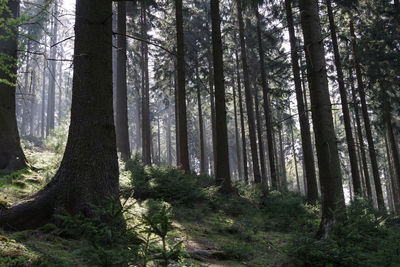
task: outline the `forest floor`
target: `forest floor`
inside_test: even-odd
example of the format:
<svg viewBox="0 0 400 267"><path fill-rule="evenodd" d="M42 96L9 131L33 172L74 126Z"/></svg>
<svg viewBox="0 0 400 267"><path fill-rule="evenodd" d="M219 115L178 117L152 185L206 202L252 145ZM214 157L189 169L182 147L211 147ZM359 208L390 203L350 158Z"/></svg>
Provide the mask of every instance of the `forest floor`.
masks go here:
<svg viewBox="0 0 400 267"><path fill-rule="evenodd" d="M285 243L290 238L290 233L268 230L263 221L262 214L255 209L251 209L254 213L243 216L240 212L240 208L247 210L248 206L238 207L230 206L225 209L211 208L206 203L196 203L193 207L182 205L173 206L173 214L172 221L173 229L169 234L169 240L178 239L183 241L182 249L186 259L176 266L282 266L287 260L287 256L283 250ZM92 257L93 248L92 243L84 238L79 239L65 237L55 225L49 224L38 229L13 232L7 232L0 229L0 266L88 266L105 265ZM43 146L34 146L29 142L25 142L25 153L32 167L9 175L0 175L0 209L5 209L10 205L37 191L47 183L55 173L60 162L61 155ZM130 207L131 213L139 217L147 212L149 208L154 205L152 198L144 201L135 201ZM122 177L123 187L130 182ZM232 209L229 213L228 209Z"/></svg>
<svg viewBox="0 0 400 267"><path fill-rule="evenodd" d="M264 188L250 188L239 184L235 185L236 192L230 196L221 195L208 176L187 175L171 167L144 167L136 158L126 164L120 164L120 181L122 210L127 222L126 236L114 236L109 229L80 217L60 217L57 225L50 223L38 229L11 232L0 229L0 266L161 266L163 255L169 257L169 266L348 266L377 266L377 262L386 261L386 266L400 266L400 227L400 219L396 217L391 219L390 227L381 228L391 218L375 216L363 206L361 216L355 215L354 220L346 225L338 227L338 233L332 239L325 241L314 240L313 236L318 226L320 213L318 206L307 205L301 196L294 193L267 192ZM62 158L62 151L59 144L48 145L50 149L43 144L34 146L32 142L23 141L24 150L32 167L8 175L0 174L0 212L16 202L40 189L54 176ZM153 226L157 225L162 230L162 222L166 222L166 249L162 248L162 239ZM166 213L162 216L161 207L168 207Z"/></svg>

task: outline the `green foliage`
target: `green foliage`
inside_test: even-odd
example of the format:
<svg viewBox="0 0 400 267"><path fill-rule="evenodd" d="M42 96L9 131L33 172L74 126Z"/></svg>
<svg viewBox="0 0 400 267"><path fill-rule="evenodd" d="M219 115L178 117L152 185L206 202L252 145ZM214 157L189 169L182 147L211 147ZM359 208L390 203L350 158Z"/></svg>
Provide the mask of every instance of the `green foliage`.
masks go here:
<svg viewBox="0 0 400 267"><path fill-rule="evenodd" d="M150 198L157 199L178 204L192 205L193 203L205 200L205 191L200 189L211 185L212 181L209 177L204 175L188 174L175 168L168 166L163 167L153 166L144 166L137 154L134 158L127 162L126 167L131 173L131 181L134 192L134 196L139 199L145 199Z"/></svg>
<svg viewBox="0 0 400 267"><path fill-rule="evenodd" d="M138 247L140 243L139 238L135 235L136 227L127 228L122 219L124 215L129 216L129 210L132 205L126 205L127 201L122 206L118 198L111 198L104 200L99 200L99 205L90 205L92 212L97 216L89 217L80 214L73 216L67 214L63 215L57 215L57 218L61 220L62 229L60 234L76 238L84 238L88 240L93 248L91 251L94 255L93 259L101 266L126 266L131 261L136 259Z"/></svg>
<svg viewBox="0 0 400 267"><path fill-rule="evenodd" d="M264 197L261 204L263 210L268 216L267 220L268 224L266 225L267 229L288 232L300 229L309 230L313 231L317 229L320 221L319 216L319 206L315 205L305 204L305 200L299 194L292 192L284 192L272 191Z"/></svg>
<svg viewBox="0 0 400 267"><path fill-rule="evenodd" d="M69 125L69 120L65 119L64 119L60 125L58 126L53 130L51 130L50 135L46 138L45 143L46 147L50 148L51 149L57 154L61 156L64 154L65 148L67 142Z"/></svg>
<svg viewBox="0 0 400 267"><path fill-rule="evenodd" d="M221 248L223 252L224 253L219 253L219 258L242 260L250 260L254 255L256 253L251 245L245 242L241 241L235 241L233 242L229 242L222 244Z"/></svg>
<svg viewBox="0 0 400 267"><path fill-rule="evenodd" d="M327 239L323 240L314 239L313 232L305 232L299 233L292 239L288 249L289 255L293 256L293 261L296 266L399 266L400 262L400 224L396 221L393 226L388 222L393 221L374 210L372 206L369 202L361 200L347 208L348 218L343 222L337 222L333 227Z"/></svg>
<svg viewBox="0 0 400 267"><path fill-rule="evenodd" d="M172 208L167 206L163 205L161 209L153 215L143 215L142 218L143 225L145 226L142 231L146 236L144 244L146 245L142 246L143 258L143 265L146 266L147 262L151 261L160 262L162 266L168 266L171 259L175 260L182 256L182 245L183 241L179 241L172 244L168 246L167 241L167 236L172 229L173 229L171 220L172 214L171 215ZM157 238L161 239L161 246L157 246L155 242L151 239L152 235L156 236Z"/></svg>

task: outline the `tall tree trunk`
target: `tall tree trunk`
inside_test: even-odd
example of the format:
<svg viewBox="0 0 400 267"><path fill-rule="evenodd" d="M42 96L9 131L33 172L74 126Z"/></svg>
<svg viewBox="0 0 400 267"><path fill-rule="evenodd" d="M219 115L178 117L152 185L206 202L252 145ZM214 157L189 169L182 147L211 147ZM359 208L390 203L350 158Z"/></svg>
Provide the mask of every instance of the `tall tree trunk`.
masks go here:
<svg viewBox="0 0 400 267"><path fill-rule="evenodd" d="M238 52L239 51L235 50L236 71L236 72L238 88L239 108L240 119L241 127L242 147L242 151L243 159L242 164L243 162L243 169L244 181L247 185L248 181L248 167L247 162L248 162L247 158L246 145L246 139L245 130L244 115L243 104L242 95L241 84L239 66L239 61Z"/></svg>
<svg viewBox="0 0 400 267"><path fill-rule="evenodd" d="M300 182L298 173L297 160L295 146L295 141L294 136L293 125L290 125L291 135L291 144L293 156L295 168L295 173L297 189L298 193L301 193L300 186Z"/></svg>
<svg viewBox="0 0 400 267"><path fill-rule="evenodd" d="M22 108L23 106L22 120L20 132L22 136L26 135L27 131L26 130L27 122L28 118L29 110L28 110L30 106L28 106L29 100L31 97L29 90L29 73L30 61L30 57L28 54L26 57L26 64L24 76L24 91L22 95ZM28 40L27 45L27 50L30 51L30 40Z"/></svg>
<svg viewBox="0 0 400 267"><path fill-rule="evenodd" d="M58 102L58 125L61 125L61 123L63 116L62 99L62 93L63 89L62 82L63 84L62 62L61 62L58 64L59 68L58 72L59 76L59 81L58 85L59 89Z"/></svg>
<svg viewBox="0 0 400 267"><path fill-rule="evenodd" d="M216 172L216 164L215 166L216 158L216 113L215 108L214 87L214 81L212 57L212 52L210 48L209 47L207 54L207 59L209 75L208 74L209 89L210 105L211 115L210 113L211 119L211 123L212 145L212 152L213 158L212 165L213 163L212 173L215 174Z"/></svg>
<svg viewBox="0 0 400 267"><path fill-rule="evenodd" d="M142 42L142 149L143 163L146 165L151 165L152 158L151 147L152 140L151 133L150 110L149 103L149 82L148 59L148 45L146 42ZM147 14L146 3L142 0L141 5L142 30L142 35L143 39L147 40L148 36L147 35Z"/></svg>
<svg viewBox="0 0 400 267"><path fill-rule="evenodd" d="M270 104L268 91L269 91L267 82L265 66L264 57L264 49L262 43L261 27L260 16L257 3L255 6L255 10L257 21L257 34L258 46L259 58L261 77L261 82L263 91L264 109L264 114L266 122L267 134L268 151L269 161L269 166L271 175L272 189L276 189L277 178L273 147L272 142L272 133L273 129L271 117ZM264 164L262 160L260 156L261 163ZM264 179L265 178L265 174L263 174Z"/></svg>
<svg viewBox="0 0 400 267"><path fill-rule="evenodd" d="M395 203L400 203L399 198L400 200L399 188L397 182L394 177L393 172L393 170L391 162L392 159L391 154L388 143L387 131L386 131L384 140L385 142L386 157L388 166L389 178L389 179L386 178L386 185L388 200L389 201L393 204L389 204L389 210L393 212L397 212L399 209L398 204ZM386 176L386 172L385 175Z"/></svg>
<svg viewBox="0 0 400 267"><path fill-rule="evenodd" d="M202 111L202 107L200 89L200 85L197 85L197 98L198 106L199 126L199 133L200 153L200 174L202 174L206 172L205 159L205 152L204 131L204 127ZM198 72L198 65L196 68L196 72Z"/></svg>
<svg viewBox="0 0 400 267"><path fill-rule="evenodd" d="M279 127L278 133L279 141L279 145L281 168L281 190L283 191L287 191L287 176L286 172L285 155L283 143L282 132L282 127Z"/></svg>
<svg viewBox="0 0 400 267"><path fill-rule="evenodd" d="M384 114L384 118L387 135L387 141L390 153L390 158L389 160L392 164L392 171L393 177L392 181L394 190L395 204L396 211L400 211L400 199L399 201L400 196L399 192L400 186L400 163L399 152L397 144L395 139L394 130L392 124L392 119L390 103L388 101L389 96L385 93L382 97L382 101Z"/></svg>
<svg viewBox="0 0 400 267"><path fill-rule="evenodd" d="M265 165L265 156L264 144L262 134L262 126L260 110L259 104L259 100L257 90L255 90L254 93L255 105L256 115L256 119L257 133L259 149L260 164L261 170L261 180L262 184L267 182L267 177Z"/></svg>
<svg viewBox="0 0 400 267"><path fill-rule="evenodd" d="M290 40L292 68L294 78L296 98L297 100L297 108L299 116L300 130L302 145L304 167L303 172L305 172L307 183L306 181L307 189L307 199L311 202L318 200L318 189L317 185L314 158L312 146L312 142L310 129L310 125L307 112L307 107L305 107L306 99L306 90L304 86L304 99L303 96L303 91L301 81L299 58L297 51L295 31L292 12L291 0L285 0L285 6Z"/></svg>
<svg viewBox="0 0 400 267"><path fill-rule="evenodd" d="M47 63L46 56L44 56L43 61L43 65L42 84L42 93L41 98L42 96L41 115L41 137L44 138L45 136L46 115L45 113L46 101L46 78L47 70L46 72L47 67ZM44 41L44 55L46 55L46 51L47 39L45 34Z"/></svg>
<svg viewBox="0 0 400 267"><path fill-rule="evenodd" d="M358 83L358 90L361 102L362 113L364 121L364 125L368 144L368 149L370 157L371 164L374 181L377 199L379 209L384 210L385 208L382 190L377 161L375 147L373 140L371 127L366 101L365 91L364 86L360 64L358 58L356 39L354 28L352 15L350 15L350 29L351 39L353 54L354 67L356 71L356 75Z"/></svg>
<svg viewBox="0 0 400 267"><path fill-rule="evenodd" d="M349 71L349 78L351 89L352 97L352 101L354 106L354 110L356 125L356 129L358 137L359 143L360 152L362 161L363 170L365 181L367 193L367 195L371 200L372 198L372 191L369 173L366 155L363 136L362 131L361 124L361 120L359 114L359 108L354 84L352 68L350 66Z"/></svg>
<svg viewBox="0 0 400 267"><path fill-rule="evenodd" d="M239 181L242 180L242 164L240 147L240 143L239 138L240 140L238 124L237 111L236 91L235 88L235 80L233 76L232 81L233 84L232 89L233 100L234 114L235 136L236 150L237 165L238 175L238 179ZM239 84L238 87L240 87Z"/></svg>
<svg viewBox="0 0 400 267"><path fill-rule="evenodd" d="M333 126L331 104L330 100L326 67L324 46L321 31L318 4L315 0L300 0L299 2L306 55L307 63L307 71L310 88L311 101L313 124L315 135L320 178L322 201L322 218L319 231L317 235L322 238L327 237L333 224L344 210L344 198L342 180L340 169L340 164L335 134Z"/></svg>
<svg viewBox="0 0 400 267"><path fill-rule="evenodd" d="M47 106L47 116L46 133L47 137L52 129L53 131L55 124L55 97L56 75L56 61L50 61L50 73L49 86ZM58 1L56 0L54 2L54 15L52 21L52 34L51 43L52 45L57 43L58 35L58 21L56 17L58 13ZM50 48L50 58L55 59L57 55L57 48L58 47L54 46Z"/></svg>
<svg viewBox="0 0 400 267"><path fill-rule="evenodd" d="M254 179L254 183L260 183L261 181L260 171L257 150L256 135L256 131L254 115L253 99L252 95L249 75L247 62L246 47L244 33L244 26L242 10L242 0L236 0L238 21L239 23L239 34L241 53L244 83L245 91L246 105L248 121L249 131L249 135L251 152L253 169Z"/></svg>
<svg viewBox="0 0 400 267"><path fill-rule="evenodd" d="M3 64L11 67L6 70L0 70L0 155L0 170L13 171L26 167L26 161L25 156L21 147L17 124L15 106L16 98L15 100L16 86L17 68L18 30L17 26L11 26L7 29L0 27L0 36L4 36L8 37L0 39L0 54L4 59ZM17 18L19 14L19 1L9 0L7 4L7 8L2 10L0 17L6 21L7 23L9 19Z"/></svg>
<svg viewBox="0 0 400 267"><path fill-rule="evenodd" d="M185 78L184 44L183 17L182 0L175 0L176 16L177 47L177 70L178 74L177 85L177 93L178 115L178 121L179 141L178 145L179 153L179 157L178 168L188 172L190 171L189 159L188 150L187 127L186 106Z"/></svg>
<svg viewBox="0 0 400 267"><path fill-rule="evenodd" d="M117 151L121 153L121 157L124 162L130 159L129 129L128 122L127 92L127 87L126 66L127 56L126 52L127 48L126 31L126 2L118 2L118 6L117 33L118 31L117 44L118 49L117 52L117 66L116 73L117 71L116 84L116 120L115 124L117 147Z"/></svg>
<svg viewBox="0 0 400 267"><path fill-rule="evenodd" d="M47 223L54 213L61 213L63 209L71 215L80 214L89 217L97 216L91 205L103 205L98 199L118 200L119 189L118 176L118 168L115 133L113 119L112 79L111 20L111 1L105 0L81 0L76 3L75 43L74 55L87 55L74 58L73 93L72 97L71 120L67 144L61 165L55 176L41 191L30 197L30 201L25 201L2 213L0 217L0 227L7 229L24 229L36 227ZM92 22L100 20L100 24Z"/></svg>
<svg viewBox="0 0 400 267"><path fill-rule="evenodd" d="M344 82L344 77L342 67L341 59L339 51L337 36L336 31L336 27L333 14L331 0L326 0L327 9L328 9L329 24L334 54L334 59L336 68L337 76L337 82L338 82L341 101L346 137L351 169L352 182L354 189L354 194L359 196L363 193L361 191L361 187L360 176L357 161L357 157L356 153L354 140L352 132L351 123L348 104L346 90Z"/></svg>
<svg viewBox="0 0 400 267"><path fill-rule="evenodd" d="M223 65L223 56L221 35L221 31L220 27L221 21L219 9L219 0L210 0L210 7L212 27L212 36L213 58L215 92L216 126L216 163L215 161L216 169L215 177L217 186L222 186L222 191L227 193L231 191L231 182L229 160L228 137L226 113L225 91Z"/></svg>

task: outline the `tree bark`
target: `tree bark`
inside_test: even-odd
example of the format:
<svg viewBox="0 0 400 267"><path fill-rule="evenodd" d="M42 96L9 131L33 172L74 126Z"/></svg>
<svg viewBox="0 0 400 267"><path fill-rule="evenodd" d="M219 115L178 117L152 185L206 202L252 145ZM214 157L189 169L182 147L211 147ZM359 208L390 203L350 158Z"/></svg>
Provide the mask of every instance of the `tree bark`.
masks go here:
<svg viewBox="0 0 400 267"><path fill-rule="evenodd" d="M256 118L257 135L258 139L259 153L260 160L261 174L261 182L266 184L267 178L265 164L265 156L264 144L262 134L262 126L260 109L259 104L259 100L257 90L255 90L254 95L255 104Z"/></svg>
<svg viewBox="0 0 400 267"><path fill-rule="evenodd" d="M200 174L204 174L206 172L205 159L205 150L204 133L204 129L203 116L201 99L200 88L200 84L198 84L197 87L197 101L198 107L199 127L199 133L200 153ZM196 58L196 76L199 77L198 72L198 63Z"/></svg>
<svg viewBox="0 0 400 267"><path fill-rule="evenodd" d="M329 24L334 54L334 59L336 68L337 76L337 81L339 86L339 90L341 99L341 103L347 143L348 150L350 162L352 181L353 186L355 195L360 196L362 195L361 188L360 176L357 161L357 157L355 148L355 144L352 132L351 123L348 104L343 72L336 31L336 27L332 7L331 0L326 0L327 9L328 9Z"/></svg>
<svg viewBox="0 0 400 267"><path fill-rule="evenodd" d="M246 51L246 47L244 33L244 26L242 10L242 0L236 0L238 21L239 23L239 37L241 53L244 83L245 91L246 105L248 121L249 130L249 134L251 153L253 166L254 182L259 184L261 181L260 171L259 164L257 148L256 139L256 131L254 115L253 99L250 82L248 68Z"/></svg>
<svg viewBox="0 0 400 267"><path fill-rule="evenodd" d="M117 6L118 11L117 28L118 33L117 42L118 51L117 49L116 90L116 122L115 126L116 134L117 147L117 151L121 153L121 157L124 162L130 159L129 129L128 122L127 92L127 87L126 66L127 56L126 52L127 48L126 31L126 2L118 2Z"/></svg>
<svg viewBox="0 0 400 267"><path fill-rule="evenodd" d="M358 57L357 47L353 21L352 15L350 15L350 29L351 39L353 54L354 67L356 71L356 75L358 83L358 90L361 102L362 113L364 121L364 125L367 139L370 158L373 175L378 205L378 209L385 210L385 208L382 190L377 161L375 147L372 136L372 132L366 101L365 91L364 86L361 69Z"/></svg>
<svg viewBox="0 0 400 267"><path fill-rule="evenodd" d="M81 213L85 216L92 217L96 215L91 205L101 205L100 199L118 200L119 187L118 178L118 168L115 133L113 118L112 86L111 13L111 1L105 0L81 0L76 3L75 38L74 54L84 56L74 57L74 69L72 93L71 121L67 145L61 165L54 178L40 191L25 201L0 214L0 226L6 229L18 230L37 227L48 222L54 213L60 213L64 210L73 215Z"/></svg>
<svg viewBox="0 0 400 267"><path fill-rule="evenodd" d="M305 107L306 99L303 100L303 92L301 80L299 61L299 57L297 52L296 39L293 18L291 3L291 0L285 0L285 7L289 33L291 49L291 54L292 68L295 86L295 90L297 103L297 108L299 116L300 130L302 145L304 167L307 183L306 181L307 189L307 199L312 203L318 200L318 190L316 178L315 166L310 128L310 125L307 112L307 108ZM305 90L304 86L304 97L306 97Z"/></svg>
<svg viewBox="0 0 400 267"><path fill-rule="evenodd" d="M319 11L317 2L313 0L300 0L299 2L306 55L307 63L307 71L310 88L311 101L313 124L315 135L320 178L322 201L322 218L319 230L317 236L321 238L327 238L333 224L341 216L344 211L344 200L342 180L338 152L333 124L331 106L326 68L325 54L320 24Z"/></svg>
<svg viewBox="0 0 400 267"><path fill-rule="evenodd" d="M177 93L178 115L178 121L179 141L178 145L179 153L179 157L178 168L187 172L191 171L190 170L188 151L187 127L186 106L185 78L184 44L183 19L182 0L175 0L176 16L177 45L177 70L178 74L177 85Z"/></svg>

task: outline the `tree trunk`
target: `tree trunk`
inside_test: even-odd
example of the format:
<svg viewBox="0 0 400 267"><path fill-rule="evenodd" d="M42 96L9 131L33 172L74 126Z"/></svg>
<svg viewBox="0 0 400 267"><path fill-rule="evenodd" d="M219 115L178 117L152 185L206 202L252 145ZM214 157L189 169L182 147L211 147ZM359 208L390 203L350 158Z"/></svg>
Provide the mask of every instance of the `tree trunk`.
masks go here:
<svg viewBox="0 0 400 267"><path fill-rule="evenodd" d="M365 130L368 144L368 149L370 157L371 164L374 181L377 199L379 209L385 210L385 208L382 190L377 161L375 148L372 135L372 131L369 117L367 107L364 85L362 75L360 64L358 58L356 39L353 22L353 18L351 16L350 23L350 29L351 39L353 54L354 67L356 71L356 75L358 83L358 90L360 98Z"/></svg>
<svg viewBox="0 0 400 267"><path fill-rule="evenodd" d="M61 62L58 64L59 68L58 72L59 76L59 84L58 82L59 87L58 104L58 125L61 125L61 122L63 117L62 100L62 93L63 89L62 84L63 83L62 62Z"/></svg>
<svg viewBox="0 0 400 267"><path fill-rule="evenodd" d="M392 165L391 162L392 159L391 154L388 143L387 131L386 131L384 140L385 142L386 157L387 161L389 175L389 179L386 178L386 184L387 194L389 205L389 210L393 212L397 212L399 210L398 203L400 203L399 198L400 197L399 192L399 188L397 182L394 178ZM385 175L386 177L386 172L385 171Z"/></svg>
<svg viewBox="0 0 400 267"><path fill-rule="evenodd" d="M243 169L244 181L247 185L248 181L248 167L247 162L248 164L247 156L245 128L244 117L243 103L242 96L241 84L239 66L239 61L238 52L236 49L235 51L236 71L238 87L239 108L240 119L241 127L242 147L243 163Z"/></svg>
<svg viewBox="0 0 400 267"><path fill-rule="evenodd" d="M235 133L236 151L237 163L238 175L238 179L239 181L242 180L242 163L240 150L240 146L239 137L240 139L238 126L237 109L236 95L235 84L235 80L233 76L232 81L233 84L232 89L233 100L234 114ZM240 87L240 85L237 86Z"/></svg>
<svg viewBox="0 0 400 267"><path fill-rule="evenodd" d="M352 100L354 107L354 111L356 123L356 128L359 142L359 146L361 155L362 162L365 181L366 185L367 195L371 200L372 198L372 190L371 186L369 173L367 161L365 149L364 142L361 125L361 122L359 114L359 109L353 77L352 68L350 68L349 71L349 78L351 89L352 96Z"/></svg>
<svg viewBox="0 0 400 267"><path fill-rule="evenodd" d="M204 127L203 116L201 99L200 84L197 84L196 87L197 87L196 91L197 95L197 103L198 113L199 121L198 119L199 125L199 133L200 153L200 174L204 174L206 172L205 157L205 150L204 131ZM197 55L196 58L195 67L196 77L199 77L199 69Z"/></svg>
<svg viewBox="0 0 400 267"><path fill-rule="evenodd" d="M249 134L251 153L253 166L254 182L259 184L261 181L259 163L257 151L256 136L256 131L254 115L253 99L252 95L250 82L247 62L246 47L244 33L244 27L242 9L242 0L236 0L237 6L237 13L239 25L239 34L241 53L244 83L245 91L246 105L248 121L249 130Z"/></svg>
<svg viewBox="0 0 400 267"><path fill-rule="evenodd" d="M332 42L334 54L334 59L336 68L337 76L337 81L339 86L339 90L341 99L341 103L347 143L348 150L350 162L352 181L353 186L355 195L360 196L362 195L361 188L360 176L357 161L357 157L356 153L354 140L352 132L351 123L348 104L346 90L344 82L344 78L339 50L335 24L334 17L332 9L331 0L326 0L328 12L330 31Z"/></svg>
<svg viewBox="0 0 400 267"><path fill-rule="evenodd" d="M256 118L257 133L259 149L260 164L261 170L261 182L266 184L267 178L265 164L265 153L263 140L262 133L262 126L259 102L257 90L255 90L254 95L255 102Z"/></svg>
<svg viewBox="0 0 400 267"><path fill-rule="evenodd" d="M55 97L56 75L56 61L50 61L50 74L48 94L47 109L47 116L46 133L47 137L52 129L53 130L55 126ZM56 0L54 2L54 15L52 21L52 32L51 45L56 44L58 35L58 21L56 18L58 11L58 1ZM50 58L55 59L57 55L57 48L58 47L54 46L50 48Z"/></svg>
<svg viewBox="0 0 400 267"><path fill-rule="evenodd" d="M281 171L281 191L287 191L287 178L286 171L285 156L283 143L282 132L282 127L279 127L278 134L279 139L279 143L280 147L279 146L280 153Z"/></svg>
<svg viewBox="0 0 400 267"><path fill-rule="evenodd" d="M258 47L260 67L261 77L261 82L263 91L264 109L264 114L266 122L267 134L268 151L269 161L269 166L271 175L272 189L276 189L277 178L273 147L272 142L272 133L273 129L271 117L270 104L268 90L269 92L266 76L265 64L264 59L264 51L262 43L260 16L258 9L258 5L256 3L255 7L255 11L257 20L257 33ZM262 160L260 156L261 163L264 164ZM263 178L266 178L265 174L263 174Z"/></svg>
<svg viewBox="0 0 400 267"><path fill-rule="evenodd" d="M216 126L216 163L215 161L216 169L215 177L216 181L216 185L221 186L221 190L226 193L231 192L231 182L229 160L228 138L226 114L225 91L223 65L223 56L221 35L221 31L220 27L221 21L219 9L219 0L210 0L210 7L212 27L212 36L213 58L215 92Z"/></svg>
<svg viewBox="0 0 400 267"><path fill-rule="evenodd" d="M322 201L322 218L319 230L317 236L325 239L328 235L333 223L343 215L344 209L344 200L342 180L340 169L340 164L333 123L326 68L325 55L323 40L320 25L319 11L317 2L313 0L300 0L299 5L300 5L301 21L303 32L307 63L307 71L310 88L311 101L313 124L315 135L320 178Z"/></svg>
<svg viewBox="0 0 400 267"><path fill-rule="evenodd" d="M187 127L186 106L185 78L184 44L183 17L182 0L175 0L176 16L177 47L177 70L178 74L177 85L177 93L178 115L178 121L179 141L178 145L179 153L179 157L178 168L187 172L191 171L190 170L188 151Z"/></svg>
<svg viewBox="0 0 400 267"><path fill-rule="evenodd" d="M396 211L400 211L400 202L399 198L400 196L399 192L400 186L400 164L399 153L397 145L395 138L394 131L392 124L392 119L390 103L388 101L389 96L385 94L382 98L383 109L384 113L384 118L387 135L387 141L390 153L390 157L389 161L391 161L392 165L392 171L393 177L392 181L394 190L395 204Z"/></svg>
<svg viewBox="0 0 400 267"><path fill-rule="evenodd" d="M126 28L126 2L118 2L117 25L117 32L119 33L117 37L117 43L118 51L117 49L116 90L116 120L115 124L117 147L117 151L121 153L121 157L124 162L130 159L129 129L128 122L127 92L126 62L127 60L126 49L127 51Z"/></svg>
<svg viewBox="0 0 400 267"><path fill-rule="evenodd" d="M296 98L297 100L297 108L299 116L300 130L302 145L304 167L303 171L305 172L307 189L307 200L313 203L318 199L318 190L316 178L314 158L312 146L312 142L310 129L310 125L307 112L308 112L305 106L306 101L305 86L304 89L304 100L303 97L303 92L300 73L299 58L297 51L295 32L291 4L291 0L285 0L286 14L290 39L292 68L294 78Z"/></svg>
<svg viewBox="0 0 400 267"><path fill-rule="evenodd" d="M299 194L301 193L300 186L300 182L298 172L297 162L295 146L294 133L293 129L293 125L290 125L291 135L291 144L293 156L295 168L295 174L296 180L297 190Z"/></svg>
<svg viewBox="0 0 400 267"><path fill-rule="evenodd" d="M11 66L6 70L0 70L0 155L0 170L6 170L8 173L26 167L26 159L20 144L20 140L18 130L16 117L15 102L17 66L18 32L17 26L9 26L10 28L4 30L4 27L0 27L0 36L5 36L9 37L0 39L0 54L4 59L2 63L6 66ZM4 19L6 22L10 19L17 18L19 14L19 1L10 0L7 4L7 8L2 10L0 14L0 18ZM8 8L11 12L6 12ZM10 34L7 30L11 30Z"/></svg>
<svg viewBox="0 0 400 267"><path fill-rule="evenodd" d="M152 156L151 149L151 124L150 119L149 96L149 82L148 59L148 46L146 42L142 42L142 149L143 163L146 165L151 165ZM143 39L147 40L148 36L147 35L147 11L145 5L147 4L142 0L141 5L141 15L142 20L141 24L142 36Z"/></svg>
<svg viewBox="0 0 400 267"><path fill-rule="evenodd" d="M98 199L118 200L119 187L118 180L118 168L115 133L113 119L111 27L111 1L105 0L81 0L76 3L75 42L74 55L87 55L85 56L74 57L73 93L72 97L71 120L67 145L61 165L54 178L40 191L25 201L2 213L0 217L0 226L6 229L18 230L37 227L48 222L54 213L60 213L64 210L73 215L81 213L85 216L92 217L97 215L91 205L101 205Z"/></svg>

